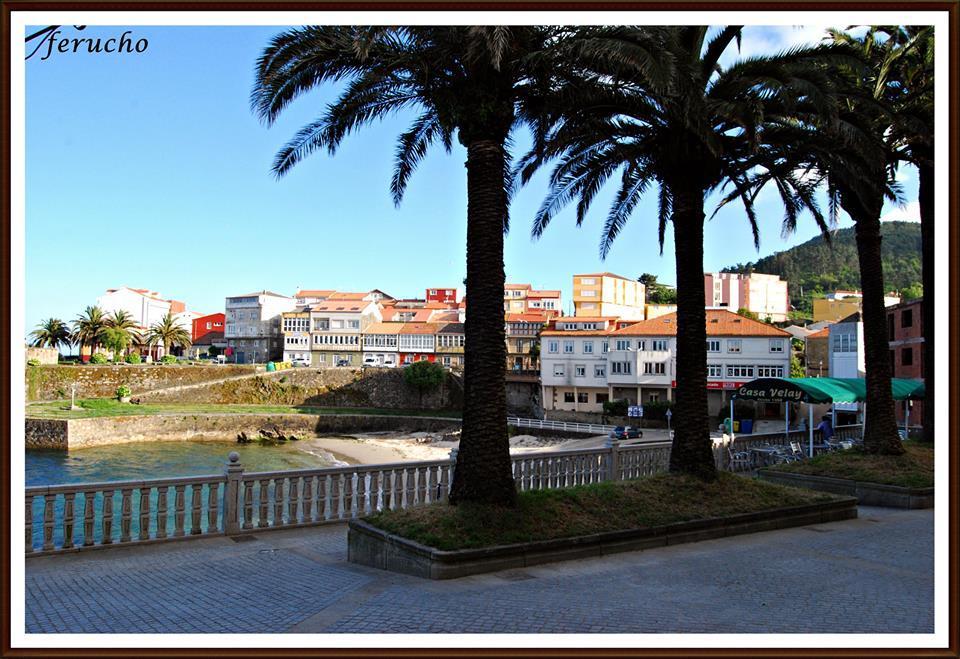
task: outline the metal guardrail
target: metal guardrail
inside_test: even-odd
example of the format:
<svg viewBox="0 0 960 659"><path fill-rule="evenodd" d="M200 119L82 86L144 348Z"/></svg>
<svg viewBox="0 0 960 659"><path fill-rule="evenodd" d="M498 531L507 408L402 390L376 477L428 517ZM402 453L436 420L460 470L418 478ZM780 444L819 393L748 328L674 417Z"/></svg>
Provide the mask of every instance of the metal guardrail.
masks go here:
<svg viewBox="0 0 960 659"><path fill-rule="evenodd" d="M507 421L509 425L519 428L532 428L558 430L570 432L579 432L591 434L609 434L616 426L608 425L555 421L540 419L533 419L514 417L508 417Z"/></svg>

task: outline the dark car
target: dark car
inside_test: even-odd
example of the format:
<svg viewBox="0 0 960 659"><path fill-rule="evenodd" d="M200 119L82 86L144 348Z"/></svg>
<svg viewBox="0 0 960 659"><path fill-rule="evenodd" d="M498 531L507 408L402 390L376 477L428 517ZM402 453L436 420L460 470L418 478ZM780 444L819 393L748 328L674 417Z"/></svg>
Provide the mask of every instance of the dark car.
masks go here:
<svg viewBox="0 0 960 659"><path fill-rule="evenodd" d="M617 426L611 431L610 436L612 438L621 440L626 439L635 439L642 438L642 431L637 428L629 426L625 427L621 426Z"/></svg>

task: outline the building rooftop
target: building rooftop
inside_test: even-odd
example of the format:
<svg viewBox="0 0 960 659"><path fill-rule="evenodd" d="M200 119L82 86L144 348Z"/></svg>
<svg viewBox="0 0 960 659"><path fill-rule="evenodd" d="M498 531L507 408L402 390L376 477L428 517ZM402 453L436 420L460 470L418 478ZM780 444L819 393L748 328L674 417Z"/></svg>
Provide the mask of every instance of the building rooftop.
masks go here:
<svg viewBox="0 0 960 659"><path fill-rule="evenodd" d="M603 273L598 273L576 274L572 276L576 277L608 277L620 279L628 281L634 281L636 280L616 274L608 272L601 272Z"/></svg>
<svg viewBox="0 0 960 659"><path fill-rule="evenodd" d="M438 324L434 323L420 322L410 322L406 323L401 323L402 326L399 334L436 334L438 329Z"/></svg>
<svg viewBox="0 0 960 659"><path fill-rule="evenodd" d="M765 323L741 316L728 310L712 309L706 309L706 332L708 336L755 336L788 337L791 335L781 329ZM650 320L640 321L622 329L616 330L615 335L634 336L672 336L676 334L677 313L673 312Z"/></svg>
<svg viewBox="0 0 960 659"><path fill-rule="evenodd" d="M399 334L404 323L394 322L376 322L367 327L363 334Z"/></svg>
<svg viewBox="0 0 960 659"><path fill-rule="evenodd" d="M324 298L328 297L336 292L335 290L319 289L302 289L296 293L294 297L319 297Z"/></svg>

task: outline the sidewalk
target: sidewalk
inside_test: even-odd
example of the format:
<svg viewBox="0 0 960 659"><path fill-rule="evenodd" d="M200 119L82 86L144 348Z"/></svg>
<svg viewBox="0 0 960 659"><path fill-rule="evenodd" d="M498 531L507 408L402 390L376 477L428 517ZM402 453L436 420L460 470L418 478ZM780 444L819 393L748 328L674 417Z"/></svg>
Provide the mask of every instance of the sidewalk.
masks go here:
<svg viewBox="0 0 960 659"><path fill-rule="evenodd" d="M346 526L338 525L257 534L254 540L219 538L29 559L26 563L26 624L28 633L72 632L77 633L333 633L484 633L488 632L573 633L829 633L833 632L926 633L933 632L933 510L908 511L861 507L859 519L513 570L449 581L427 581L346 563Z"/></svg>

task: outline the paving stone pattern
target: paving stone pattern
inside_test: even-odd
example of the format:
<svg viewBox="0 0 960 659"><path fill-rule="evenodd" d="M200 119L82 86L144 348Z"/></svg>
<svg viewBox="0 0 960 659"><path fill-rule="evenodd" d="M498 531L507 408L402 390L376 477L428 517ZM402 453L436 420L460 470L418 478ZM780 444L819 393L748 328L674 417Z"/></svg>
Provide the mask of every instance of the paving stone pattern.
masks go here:
<svg viewBox="0 0 960 659"><path fill-rule="evenodd" d="M608 557L558 563L448 581L427 581L346 563L346 528L341 525L257 534L255 541L235 542L225 537L27 560L27 632L144 633L190 632L507 633L844 633L931 633L933 629L933 515L931 510L898 511L860 507L860 519L626 553Z"/></svg>

